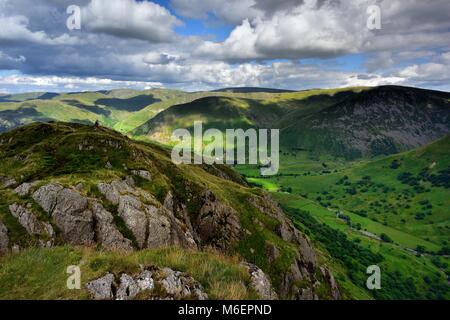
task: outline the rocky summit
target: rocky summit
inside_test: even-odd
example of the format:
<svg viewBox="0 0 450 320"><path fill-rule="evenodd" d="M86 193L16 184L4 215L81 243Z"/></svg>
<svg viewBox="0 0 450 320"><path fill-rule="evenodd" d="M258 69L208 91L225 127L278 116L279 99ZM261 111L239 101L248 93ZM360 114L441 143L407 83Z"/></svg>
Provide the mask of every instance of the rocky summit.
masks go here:
<svg viewBox="0 0 450 320"><path fill-rule="evenodd" d="M212 264L223 263L239 276L234 291L244 292L248 297L271 299L340 299L340 290L333 276L326 267L317 261L315 251L308 237L297 229L267 192L249 186L239 174L227 166L200 166L176 165L171 162L168 150L157 145L134 141L110 129L88 125L57 123L35 123L0 135L0 173L2 183L0 197L0 254L8 256L14 251L25 255L35 249L41 256L58 254L63 250L88 250L91 263L84 267L85 259L70 259L72 264L78 264L89 270L81 291L84 297L94 299L204 299L217 297L219 283L213 283L214 273L223 272ZM188 272L197 273L201 271L186 266L198 255L204 255L203 260L210 259L211 275L198 279ZM109 265L103 256L118 253L130 263ZM141 264L150 256L154 258L150 265Z"/></svg>

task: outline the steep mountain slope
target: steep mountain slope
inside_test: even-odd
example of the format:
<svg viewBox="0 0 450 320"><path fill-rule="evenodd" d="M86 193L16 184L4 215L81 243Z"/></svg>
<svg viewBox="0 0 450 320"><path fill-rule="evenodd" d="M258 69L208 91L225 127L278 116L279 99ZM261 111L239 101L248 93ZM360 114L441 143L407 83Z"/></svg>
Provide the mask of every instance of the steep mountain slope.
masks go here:
<svg viewBox="0 0 450 320"><path fill-rule="evenodd" d="M168 151L155 145L136 142L110 129L76 124L54 123L35 123L0 135L0 252L17 251L31 246L50 247L65 245L96 247L106 250L128 252L176 246L183 252L215 250L227 255L237 255L253 264L249 268L251 274L263 274L253 265L259 266L270 278L279 298L339 298L339 291L331 274L317 263L314 251L307 238L296 229L269 195L258 189L248 187L238 174L225 166L176 166L171 162ZM5 267L0 268L0 283L12 283L15 256L6 257ZM271 295L271 283L265 280L264 288L252 288L260 296ZM114 270L99 269L113 273L128 272L115 265ZM59 253L53 249L48 252L49 258ZM176 267L171 265L160 263L160 267ZM46 255L45 251L30 254ZM205 283L206 288L212 283Z"/></svg>
<svg viewBox="0 0 450 320"><path fill-rule="evenodd" d="M301 148L309 150L316 154L328 154L349 159L382 154L390 154L421 146L440 138L450 132L450 93L403 87L386 86L363 91L355 94L340 102L318 112L299 119L285 128L282 133L282 143L288 148Z"/></svg>

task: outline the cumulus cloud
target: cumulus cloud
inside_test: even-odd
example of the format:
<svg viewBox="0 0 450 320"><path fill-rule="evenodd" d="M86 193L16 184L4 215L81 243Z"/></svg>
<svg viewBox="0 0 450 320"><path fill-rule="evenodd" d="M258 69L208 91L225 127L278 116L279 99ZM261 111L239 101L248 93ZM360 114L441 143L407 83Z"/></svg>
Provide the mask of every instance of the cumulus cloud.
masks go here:
<svg viewBox="0 0 450 320"><path fill-rule="evenodd" d="M273 59L286 58L291 59L314 58L325 58L354 53L389 51L413 50L431 47L435 48L449 43L450 35L450 11L446 9L449 4L442 0L433 1L429 0L420 1L416 0L401 1L397 0L378 2L381 8L382 29L373 31L367 28L367 7L377 2L368 0L342 1L311 0L297 1L292 0L281 5L271 1L264 1L258 5L269 12L244 21L235 27L227 39L222 42L205 42L198 50L199 54L212 56L224 60ZM268 8L276 10L271 13ZM252 8L258 8L257 4Z"/></svg>
<svg viewBox="0 0 450 320"><path fill-rule="evenodd" d="M132 38L157 42L171 42L175 37L173 27L182 23L165 8L152 2L137 2L133 0L96 0L90 2L87 6L82 8L82 22L90 31L103 33L125 38Z"/></svg>
<svg viewBox="0 0 450 320"><path fill-rule="evenodd" d="M0 0L0 70L17 70L18 78L8 78L0 87L47 88L70 90L121 85L139 85L141 89L149 83L160 83L165 86L192 90L207 89L229 86L267 86L297 89L354 85L403 84L443 88L448 81L448 53L450 49L450 13L447 0L365 0L343 1L317 0L172 0L169 5L157 4L151 1L123 0L35 0L31 6L29 0ZM73 3L82 7L81 31L69 31L66 27L66 7ZM375 3L381 6L382 30L367 30L366 23L368 5ZM223 23L214 23L219 29L225 24L232 29L223 41L212 41L197 35L215 31L210 24L219 20ZM186 18L201 19L192 26L189 19L184 26L181 21ZM86 83L87 79L104 79ZM59 79L72 79L67 84Z"/></svg>

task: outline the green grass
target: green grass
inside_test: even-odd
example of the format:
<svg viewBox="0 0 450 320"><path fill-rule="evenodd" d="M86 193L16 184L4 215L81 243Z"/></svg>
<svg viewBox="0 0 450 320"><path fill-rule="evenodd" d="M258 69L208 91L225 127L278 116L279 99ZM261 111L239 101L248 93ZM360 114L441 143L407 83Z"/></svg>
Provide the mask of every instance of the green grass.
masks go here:
<svg viewBox="0 0 450 320"><path fill-rule="evenodd" d="M108 252L98 251L88 248L57 247L50 249L44 249L32 248L18 254L14 254L0 258L0 299L12 300L19 299L53 300L68 299L88 299L89 295L84 286L87 282L98 278L110 271L118 275L123 272L130 273L138 273L140 266L150 266L167 267L188 273L201 283L211 299L253 299L257 298L256 294L248 288L250 279L246 269L239 265L239 260L235 257L227 257L219 253L190 251L177 248L169 248L149 250L145 250L129 254L118 252ZM80 266L82 286L81 290L68 290L66 284L69 274L66 273L67 267L73 265Z"/></svg>

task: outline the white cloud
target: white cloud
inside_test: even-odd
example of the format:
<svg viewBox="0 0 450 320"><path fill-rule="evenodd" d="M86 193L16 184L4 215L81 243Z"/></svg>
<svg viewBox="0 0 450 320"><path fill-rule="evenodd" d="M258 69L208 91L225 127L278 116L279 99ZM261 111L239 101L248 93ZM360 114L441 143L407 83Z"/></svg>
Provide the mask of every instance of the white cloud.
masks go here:
<svg viewBox="0 0 450 320"><path fill-rule="evenodd" d="M300 58L336 56L357 51L362 46L364 39L370 35L370 31L365 26L365 21L358 18L365 12L358 0L345 8L338 8L333 4L325 3L318 9L316 1L308 1L289 11L280 11L267 18L257 18L250 21L246 20L236 27L227 39L221 43L206 42L198 49L199 54L216 56L220 59L238 60L245 59ZM352 21L348 20L349 15L356 18Z"/></svg>
<svg viewBox="0 0 450 320"><path fill-rule="evenodd" d="M21 75L10 75L6 76L0 77L0 85L6 88L7 91L14 91L14 87L18 86L41 91L46 91L57 90L66 91L75 89L84 90L98 90L98 88L110 89L119 88L133 88L142 89L152 87L161 87L163 84L156 82L134 81L113 80L105 78L85 77L86 78L78 77L43 76Z"/></svg>
<svg viewBox="0 0 450 320"><path fill-rule="evenodd" d="M152 2L137 2L133 0L92 0L87 6L82 8L82 29L85 25L90 31L108 34L125 38L132 38L156 42L171 42L175 37L173 27L182 23L165 8Z"/></svg>

